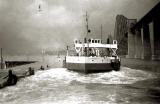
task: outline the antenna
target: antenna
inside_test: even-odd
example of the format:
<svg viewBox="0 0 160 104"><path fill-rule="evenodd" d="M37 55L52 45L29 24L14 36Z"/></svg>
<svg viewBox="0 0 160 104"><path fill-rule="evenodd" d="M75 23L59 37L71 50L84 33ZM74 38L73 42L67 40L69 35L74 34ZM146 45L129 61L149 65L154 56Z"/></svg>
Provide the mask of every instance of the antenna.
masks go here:
<svg viewBox="0 0 160 104"><path fill-rule="evenodd" d="M87 34L87 36L89 32L90 34L91 30L89 29L88 22L88 13L86 11L86 24Z"/></svg>
<svg viewBox="0 0 160 104"><path fill-rule="evenodd" d="M101 26L101 44L102 42L102 33L103 35L102 30L102 23Z"/></svg>
<svg viewBox="0 0 160 104"><path fill-rule="evenodd" d="M86 24L87 34L88 36L88 15L86 11Z"/></svg>
<svg viewBox="0 0 160 104"><path fill-rule="evenodd" d="M86 37L89 35L87 34L91 32L88 25L88 15L86 11L86 26L87 32ZM85 47L84 51L85 49L85 53L88 57L88 48ZM89 44L87 40L87 45L89 48ZM86 41L86 38L85 39Z"/></svg>

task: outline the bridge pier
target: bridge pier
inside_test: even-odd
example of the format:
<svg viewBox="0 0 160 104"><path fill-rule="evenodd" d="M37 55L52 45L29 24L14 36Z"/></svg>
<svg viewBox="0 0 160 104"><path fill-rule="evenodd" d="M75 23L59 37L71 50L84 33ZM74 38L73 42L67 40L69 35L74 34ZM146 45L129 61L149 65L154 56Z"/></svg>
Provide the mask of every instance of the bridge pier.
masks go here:
<svg viewBox="0 0 160 104"><path fill-rule="evenodd" d="M135 19L129 19L128 22L128 27L129 25L128 32L128 53L127 57L130 58L135 58L136 50L135 52L136 48L136 46L135 43L136 45L135 41L136 37L134 33L131 31L131 27L135 26L133 25L136 24L137 20Z"/></svg>
<svg viewBox="0 0 160 104"><path fill-rule="evenodd" d="M160 17L160 16L156 18L154 24L154 48L155 54L153 55L157 56L156 59L159 60L160 60L160 18L159 20Z"/></svg>
<svg viewBox="0 0 160 104"><path fill-rule="evenodd" d="M128 53L127 57L130 58L134 58L135 56L135 48L136 50L135 45L135 35L133 35L130 31L128 34Z"/></svg>
<svg viewBox="0 0 160 104"><path fill-rule="evenodd" d="M142 50L141 59L150 59L151 57L151 52L150 39L149 29L149 25L147 24L148 25L143 25L141 29L141 33L142 45Z"/></svg>
<svg viewBox="0 0 160 104"><path fill-rule="evenodd" d="M151 47L152 56L152 60L160 60L160 29L159 28L160 24L160 20L156 19L152 19L154 20L149 24L150 35Z"/></svg>
<svg viewBox="0 0 160 104"><path fill-rule="evenodd" d="M120 49L119 53L122 53L119 55L126 55L126 58L133 58L154 60L159 60L160 62L160 2L154 7L143 17L137 22L137 20L135 19L128 19L122 15L118 15L116 18L115 33L115 39L117 39L119 43L119 49ZM128 44L126 46L125 44L128 42ZM126 21L123 21L124 20ZM128 38L128 41L127 40Z"/></svg>
<svg viewBox="0 0 160 104"><path fill-rule="evenodd" d="M140 20L132 27L131 28L132 31L136 31L132 34L135 35L135 58L139 58L141 56L141 59L159 60L160 60L160 13L159 15L160 9L160 2L152 9ZM142 50L140 49L141 47L142 46ZM140 33L139 31L140 28ZM141 43L139 43L140 41ZM142 43L142 45L140 44ZM142 40L139 40L140 39ZM141 55L140 54L141 52Z"/></svg>
<svg viewBox="0 0 160 104"><path fill-rule="evenodd" d="M160 23L160 20L156 19L153 20L153 21L148 24L142 25L141 29L137 29L135 30L135 34L131 34L133 35L128 37L129 38L129 42L128 43L130 47L128 47L129 51L129 52L127 53L131 53L130 50L135 51L135 53L133 51L131 57L134 53L135 55L135 58L147 59L156 60L160 60L160 31L159 27ZM133 42L131 41L135 40L135 42ZM134 43L135 46L133 46L133 43ZM130 44L132 43L132 45Z"/></svg>
<svg viewBox="0 0 160 104"><path fill-rule="evenodd" d="M154 25L153 20L149 25L150 35L151 49L152 56L152 60L156 60L157 55L156 57L155 53L154 40Z"/></svg>
<svg viewBox="0 0 160 104"><path fill-rule="evenodd" d="M142 48L142 44L141 33L140 29L137 29L135 32L135 58L141 59Z"/></svg>

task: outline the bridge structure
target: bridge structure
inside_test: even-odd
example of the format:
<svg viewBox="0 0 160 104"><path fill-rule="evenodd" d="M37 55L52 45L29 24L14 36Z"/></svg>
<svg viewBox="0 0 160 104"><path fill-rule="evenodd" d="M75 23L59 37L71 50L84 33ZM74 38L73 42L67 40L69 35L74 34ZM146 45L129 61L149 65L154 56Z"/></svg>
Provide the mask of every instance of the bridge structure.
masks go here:
<svg viewBox="0 0 160 104"><path fill-rule="evenodd" d="M116 39L117 40L119 45L118 47L119 51L119 55L124 55L128 58L142 59L155 60L160 60L160 1L156 6L152 8L149 12L138 21L136 20L138 19L129 19L122 15L117 15L116 20L115 28L114 33L114 39Z"/></svg>
<svg viewBox="0 0 160 104"><path fill-rule="evenodd" d="M154 60L160 60L160 1L156 6L151 9L147 14L136 23L130 27L130 31L128 33L128 57L133 58L149 59Z"/></svg>

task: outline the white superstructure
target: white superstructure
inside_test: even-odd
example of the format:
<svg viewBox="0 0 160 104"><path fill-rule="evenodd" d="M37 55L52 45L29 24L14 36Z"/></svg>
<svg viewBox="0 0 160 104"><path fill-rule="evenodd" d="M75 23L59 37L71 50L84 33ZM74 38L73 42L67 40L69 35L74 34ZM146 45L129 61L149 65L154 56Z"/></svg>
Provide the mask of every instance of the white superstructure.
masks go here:
<svg viewBox="0 0 160 104"><path fill-rule="evenodd" d="M111 63L111 60L112 62L115 58L119 58L118 57L116 53L117 48L118 50L117 45L117 41L115 40L113 40L113 44L102 44L102 41L99 39L89 39L89 42L87 43L83 43L79 41L75 40L74 43L75 48L76 52L76 55L74 56L68 56L67 54L66 58L66 62L71 63ZM105 52L101 52L100 48L101 49L103 48L107 49L107 48L111 50L109 51L108 52L108 56L104 55L102 55L100 54Z"/></svg>

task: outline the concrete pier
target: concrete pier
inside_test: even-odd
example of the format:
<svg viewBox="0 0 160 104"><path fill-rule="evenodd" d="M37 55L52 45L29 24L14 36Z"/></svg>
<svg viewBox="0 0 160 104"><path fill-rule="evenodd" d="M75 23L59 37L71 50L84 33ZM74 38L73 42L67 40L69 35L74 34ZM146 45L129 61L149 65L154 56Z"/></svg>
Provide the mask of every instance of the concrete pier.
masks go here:
<svg viewBox="0 0 160 104"><path fill-rule="evenodd" d="M141 28L141 32L142 46L142 54L141 58L144 59L150 59L151 51L150 44L150 40L149 36L150 38L149 33L149 26L147 25L143 25L143 28ZM137 34L136 33L136 35L137 35ZM137 45L137 44L136 43L136 45Z"/></svg>
<svg viewBox="0 0 160 104"><path fill-rule="evenodd" d="M131 28L135 25L133 24L136 24L137 20L135 19L129 19L128 22L128 53L127 57L130 58L134 58L135 56L136 50L135 43L136 45L135 41L135 37L136 39L135 34L134 36L130 28Z"/></svg>
<svg viewBox="0 0 160 104"><path fill-rule="evenodd" d="M143 50L142 49L142 42L140 29L139 29L135 31L137 35L135 35L135 43L138 45L135 45L135 58L140 59L141 59L141 54Z"/></svg>
<svg viewBox="0 0 160 104"><path fill-rule="evenodd" d="M138 59L134 58L135 59L121 57L121 65L127 67L137 70L143 70L151 72L155 72L160 73L160 66L159 61L147 60Z"/></svg>
<svg viewBox="0 0 160 104"><path fill-rule="evenodd" d="M150 31L150 38L151 44L152 56L152 60L155 60L160 59L160 44L159 46L160 42L160 34L159 36L160 32L160 28L159 30L160 22L160 20L157 18L159 17L155 18L154 18L149 25Z"/></svg>
<svg viewBox="0 0 160 104"><path fill-rule="evenodd" d="M136 41L133 37L135 36L129 36L133 38L129 40L131 41L135 40L136 42L135 41L135 46L131 46L134 50L134 47L140 48L141 44L142 43L142 52L140 49L141 53L141 59L159 60L160 60L160 29L159 30L160 24L160 13L159 15L160 9L160 3L159 3L151 10L139 21L131 28L132 32L132 35L135 35L136 39ZM136 57L134 58L139 58L139 53L137 52L132 52L132 50L128 50L130 51L127 53L131 53L133 54L127 54L132 57L133 55L134 53ZM140 30L141 32L138 31ZM140 40L141 38L141 42ZM141 43L139 43L140 41Z"/></svg>
<svg viewBox="0 0 160 104"><path fill-rule="evenodd" d="M135 19L128 19L122 15L117 15L116 22L115 31L114 36L117 41L118 39L119 49L122 52L118 55L126 55L127 58L133 58L145 60L160 60L160 21L160 2L143 17L138 21ZM126 43L120 42L126 40L126 37L128 40L124 42ZM126 21L121 21L124 20ZM126 44L128 45L123 45ZM127 38L126 36L127 34ZM127 52L124 52L125 51Z"/></svg>
<svg viewBox="0 0 160 104"><path fill-rule="evenodd" d="M138 21L135 20L137 19L129 19L122 15L117 15L114 33L114 37L118 42L118 46L119 44L118 50L121 51L117 54L120 55L122 57L121 61L121 65L124 66L137 69L142 69L150 71L160 72L160 28L160 2L154 7L145 15ZM124 20L126 21L121 21Z"/></svg>

